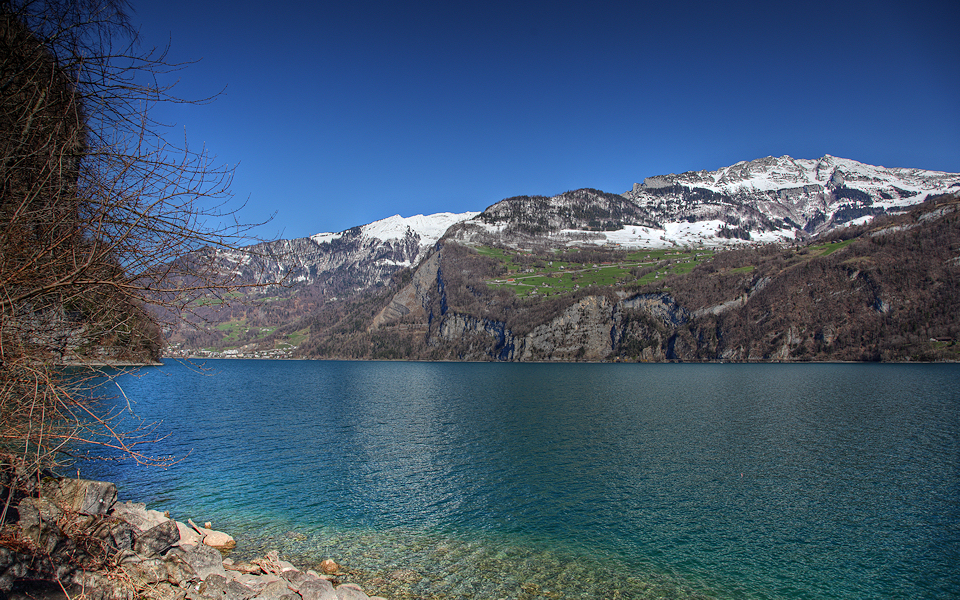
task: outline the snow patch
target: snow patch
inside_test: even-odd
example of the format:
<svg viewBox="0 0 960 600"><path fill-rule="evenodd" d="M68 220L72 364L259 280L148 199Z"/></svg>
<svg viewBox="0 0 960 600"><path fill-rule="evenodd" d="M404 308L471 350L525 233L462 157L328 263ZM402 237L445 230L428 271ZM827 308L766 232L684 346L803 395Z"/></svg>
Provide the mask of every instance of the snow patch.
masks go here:
<svg viewBox="0 0 960 600"><path fill-rule="evenodd" d="M309 238L318 244L328 243L338 239L342 237L344 233L319 233L309 237Z"/></svg>
<svg viewBox="0 0 960 600"><path fill-rule="evenodd" d="M567 246L580 244L613 245L628 249L666 248L680 246L705 246L709 247L741 245L748 242L738 239L728 239L717 235L725 223L719 220L706 220L692 223L686 221L665 223L662 228L629 225L617 231L604 231L564 230L551 237L565 238ZM753 232L750 242L782 242L794 240L795 235L794 229L782 229L761 234Z"/></svg>

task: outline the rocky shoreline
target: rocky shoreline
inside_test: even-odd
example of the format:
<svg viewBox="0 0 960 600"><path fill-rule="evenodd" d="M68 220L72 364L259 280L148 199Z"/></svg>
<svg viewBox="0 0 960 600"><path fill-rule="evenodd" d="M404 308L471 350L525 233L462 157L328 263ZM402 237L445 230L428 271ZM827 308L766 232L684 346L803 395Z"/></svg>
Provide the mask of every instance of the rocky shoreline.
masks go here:
<svg viewBox="0 0 960 600"><path fill-rule="evenodd" d="M235 562L224 555L236 545L231 535L214 530L207 522L202 528L189 519L184 524L141 503L117 501L117 487L112 483L86 480L49 478L40 485L37 497L22 498L16 508L17 516L0 529L0 600L57 599L81 596L87 600L132 600L142 598L162 600L384 600L377 596L368 596L358 585L342 580L345 574L334 560L326 559L314 569L302 571L273 551L250 562Z"/></svg>

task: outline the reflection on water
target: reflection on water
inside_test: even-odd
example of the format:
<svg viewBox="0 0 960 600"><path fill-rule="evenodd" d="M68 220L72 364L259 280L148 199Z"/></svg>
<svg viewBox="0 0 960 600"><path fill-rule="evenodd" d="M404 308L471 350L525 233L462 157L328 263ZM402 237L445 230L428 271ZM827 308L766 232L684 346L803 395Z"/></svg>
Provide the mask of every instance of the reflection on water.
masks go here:
<svg viewBox="0 0 960 600"><path fill-rule="evenodd" d="M308 563L332 556L393 597L616 597L694 597L777 598L948 597L960 595L960 443L960 367L953 365L590 365L212 361L213 377L174 363L123 382L139 413L171 434L157 450L187 457L166 472L92 464L88 474L118 481L122 495L236 533L244 554L273 548Z"/></svg>

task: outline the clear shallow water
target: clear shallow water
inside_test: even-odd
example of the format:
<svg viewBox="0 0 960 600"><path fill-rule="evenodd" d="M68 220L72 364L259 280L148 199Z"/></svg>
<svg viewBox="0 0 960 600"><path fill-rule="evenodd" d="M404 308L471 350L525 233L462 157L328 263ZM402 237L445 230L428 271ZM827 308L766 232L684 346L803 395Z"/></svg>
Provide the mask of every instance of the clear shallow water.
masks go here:
<svg viewBox="0 0 960 600"><path fill-rule="evenodd" d="M167 471L112 463L86 465L85 474L118 482L122 499L141 500L182 520L209 521L239 538L238 554L255 555L272 548L307 567L333 555L373 592L393 597L494 598L695 598L960 598L960 365L673 365L207 361L208 373L175 362L120 381L138 413L170 435L154 449L185 458Z"/></svg>

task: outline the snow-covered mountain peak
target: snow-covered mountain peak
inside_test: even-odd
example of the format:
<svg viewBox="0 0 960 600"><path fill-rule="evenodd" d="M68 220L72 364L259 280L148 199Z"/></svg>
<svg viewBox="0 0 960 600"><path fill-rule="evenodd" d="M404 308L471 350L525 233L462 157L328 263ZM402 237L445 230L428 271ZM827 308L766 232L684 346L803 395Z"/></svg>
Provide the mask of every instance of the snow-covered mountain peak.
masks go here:
<svg viewBox="0 0 960 600"><path fill-rule="evenodd" d="M398 214L375 222L362 227L363 235L383 240L402 239L411 233L418 236L429 244L435 243L449 227L455 224L475 217L480 212L453 213L446 212L429 215L420 214L409 217L402 217Z"/></svg>
<svg viewBox="0 0 960 600"><path fill-rule="evenodd" d="M781 157L767 157L750 161L744 161L711 173L707 173L702 187L716 191L730 191L748 189L767 191L811 183L809 166L786 155Z"/></svg>
<svg viewBox="0 0 960 600"><path fill-rule="evenodd" d="M403 217L398 214L359 227L361 237L385 241L405 239L410 234L417 236L421 241L421 245L431 245L437 241L449 227L457 223L471 219L479 214L479 212L453 213L446 212L429 215L420 214L409 217ZM319 244L339 239L348 233L355 234L357 227L337 233L319 233L309 238Z"/></svg>
<svg viewBox="0 0 960 600"><path fill-rule="evenodd" d="M677 185L691 189L702 189L723 194L758 192L769 192L815 186L825 189L845 186L852 187L876 197L904 197L896 188L917 193L937 193L947 190L941 183L953 174L915 169L885 168L827 154L818 159L796 159L786 155L779 157L770 156L748 161L744 161L713 171L698 171L649 177L641 184L635 184L628 196L637 197L643 193ZM912 202L919 202L923 198L915 198Z"/></svg>

